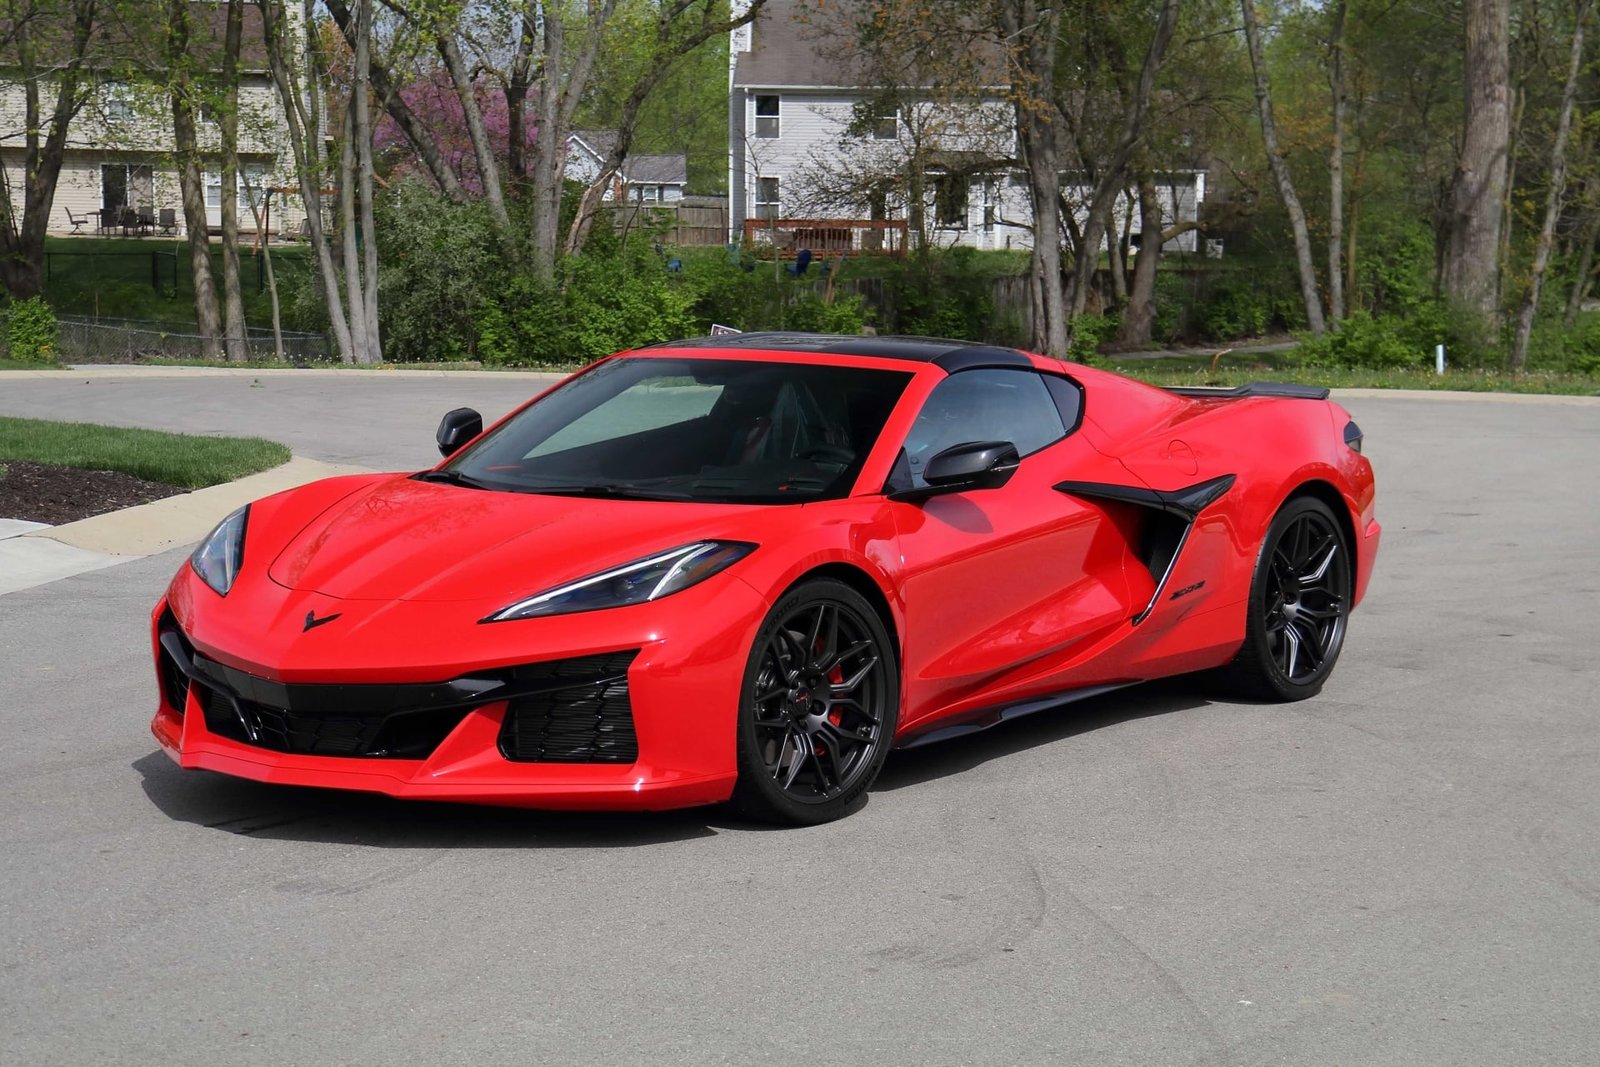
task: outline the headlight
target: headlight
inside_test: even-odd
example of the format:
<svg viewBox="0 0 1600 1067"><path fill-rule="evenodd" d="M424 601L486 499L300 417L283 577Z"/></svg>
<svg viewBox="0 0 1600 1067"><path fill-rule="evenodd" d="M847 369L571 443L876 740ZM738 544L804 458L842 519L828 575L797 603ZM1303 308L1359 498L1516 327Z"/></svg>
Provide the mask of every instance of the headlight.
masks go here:
<svg viewBox="0 0 1600 1067"><path fill-rule="evenodd" d="M241 566L244 539L249 511L249 504L228 516L201 542L189 559L196 573L217 593L224 596L228 594Z"/></svg>
<svg viewBox="0 0 1600 1067"><path fill-rule="evenodd" d="M740 542L702 541L685 545L547 590L512 604L480 621L494 622L591 611L624 606L656 600L687 588L716 574L753 551L757 545Z"/></svg>

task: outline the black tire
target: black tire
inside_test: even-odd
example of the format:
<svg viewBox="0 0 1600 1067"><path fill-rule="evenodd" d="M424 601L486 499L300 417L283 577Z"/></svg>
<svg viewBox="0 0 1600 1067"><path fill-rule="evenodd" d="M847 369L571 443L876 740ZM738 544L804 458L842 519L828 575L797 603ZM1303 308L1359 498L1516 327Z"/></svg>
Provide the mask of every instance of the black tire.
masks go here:
<svg viewBox="0 0 1600 1067"><path fill-rule="evenodd" d="M853 811L879 773L893 739L899 704L899 676L891 640L874 608L850 586L832 579L815 579L795 586L774 605L756 636L743 678L737 729L738 777L731 803L736 811L758 820L796 825L811 825L834 820Z"/></svg>
<svg viewBox="0 0 1600 1067"><path fill-rule="evenodd" d="M1318 694L1331 673L1344 643L1352 593L1350 551L1342 526L1327 505L1313 497L1295 497L1280 509L1263 539L1253 575L1248 604L1246 639L1232 662L1215 673L1215 680L1226 693L1247 698L1274 701L1298 701Z"/></svg>

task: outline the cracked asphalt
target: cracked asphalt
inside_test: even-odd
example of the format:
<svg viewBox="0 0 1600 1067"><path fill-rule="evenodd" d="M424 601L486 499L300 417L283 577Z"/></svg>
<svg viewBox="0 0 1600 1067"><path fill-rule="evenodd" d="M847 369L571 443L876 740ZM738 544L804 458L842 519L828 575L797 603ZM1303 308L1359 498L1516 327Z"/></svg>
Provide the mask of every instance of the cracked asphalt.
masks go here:
<svg viewBox="0 0 1600 1067"><path fill-rule="evenodd" d="M1290 707L1213 702L1181 682L1138 687L957 741L893 755L864 810L838 824L786 832L748 826L713 810L648 816L566 815L415 804L255 784L173 767L146 731L155 696L145 620L182 550L0 597L0 738L8 767L0 804L0 1062L7 1064L777 1063L1054 1064L1592 1064L1600 1041L1600 462L1600 404L1347 396L1378 471L1384 549L1338 670L1320 698ZM437 415L464 402L494 417L536 389L524 378L287 377L13 380L0 376L0 413L265 434L321 460L401 469L429 462Z"/></svg>

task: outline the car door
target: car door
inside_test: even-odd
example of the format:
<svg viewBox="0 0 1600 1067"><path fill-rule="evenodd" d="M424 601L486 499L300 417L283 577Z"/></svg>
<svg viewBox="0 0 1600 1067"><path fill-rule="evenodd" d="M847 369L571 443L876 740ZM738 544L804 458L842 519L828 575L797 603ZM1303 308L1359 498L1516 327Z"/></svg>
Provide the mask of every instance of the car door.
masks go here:
<svg viewBox="0 0 1600 1067"><path fill-rule="evenodd" d="M889 489L902 564L902 595L905 608L905 710L901 731L922 732L944 717L997 700L1023 699L1057 687L1060 670L1099 636L1128 623L1130 598L1124 569L1126 539L1109 526L1104 510L1053 488L1069 471L1099 470L1113 464L1075 431L1082 405L1080 388L1068 379L1009 367L963 370L944 379L930 393L906 437ZM931 457L950 446L977 441L1009 441L1022 458L1004 486L916 497L928 489L921 475Z"/></svg>

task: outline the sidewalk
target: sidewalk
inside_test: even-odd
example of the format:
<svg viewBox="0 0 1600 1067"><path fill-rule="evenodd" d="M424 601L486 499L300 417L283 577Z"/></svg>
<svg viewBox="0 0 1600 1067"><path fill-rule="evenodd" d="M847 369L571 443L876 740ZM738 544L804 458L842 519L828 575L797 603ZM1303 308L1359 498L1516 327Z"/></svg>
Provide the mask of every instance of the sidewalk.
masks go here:
<svg viewBox="0 0 1600 1067"><path fill-rule="evenodd" d="M328 464L297 456L277 468L231 482L58 526L0 518L0 595L36 587L59 579L127 562L199 540L226 514L252 500L327 477L365 472L368 468Z"/></svg>

